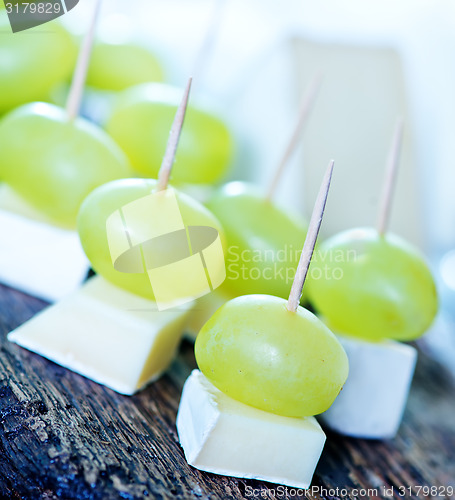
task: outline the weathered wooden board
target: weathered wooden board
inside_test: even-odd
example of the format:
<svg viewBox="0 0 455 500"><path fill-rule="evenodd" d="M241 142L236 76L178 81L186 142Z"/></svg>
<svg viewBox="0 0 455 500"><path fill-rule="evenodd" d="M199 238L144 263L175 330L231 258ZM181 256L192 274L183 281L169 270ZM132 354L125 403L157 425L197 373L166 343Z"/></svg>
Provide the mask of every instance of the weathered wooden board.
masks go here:
<svg viewBox="0 0 455 500"><path fill-rule="evenodd" d="M195 364L191 344L184 343L176 360L166 376L134 397L121 396L7 341L5 335L47 304L11 289L0 286L0 497L15 499L133 499L142 498L165 499L198 499L257 498L302 498L303 491L287 491L271 484L223 477L197 471L187 465L177 439L175 420L182 384ZM421 355L403 425L397 438L390 442L355 440L328 433L328 441L313 482L314 487L347 489L347 495L327 491L307 492L306 498L355 498L353 488L374 489L360 498L388 498L383 489L394 487L394 498L450 498L449 494L434 495L416 494L399 497L399 486L455 486L455 387L440 367Z"/></svg>

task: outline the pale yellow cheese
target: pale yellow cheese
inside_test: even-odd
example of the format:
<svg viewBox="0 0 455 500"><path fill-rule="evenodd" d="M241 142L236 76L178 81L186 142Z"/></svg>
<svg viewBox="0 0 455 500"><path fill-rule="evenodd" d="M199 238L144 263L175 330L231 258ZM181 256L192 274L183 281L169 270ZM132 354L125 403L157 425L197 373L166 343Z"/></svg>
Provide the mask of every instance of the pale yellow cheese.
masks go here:
<svg viewBox="0 0 455 500"><path fill-rule="evenodd" d="M193 304L189 303L176 309L158 311L155 303L125 291L111 284L100 277L93 277L76 292L40 313L8 335L8 339L57 363L123 394L132 394L160 376L167 368L173 357L182 335L187 314Z"/></svg>

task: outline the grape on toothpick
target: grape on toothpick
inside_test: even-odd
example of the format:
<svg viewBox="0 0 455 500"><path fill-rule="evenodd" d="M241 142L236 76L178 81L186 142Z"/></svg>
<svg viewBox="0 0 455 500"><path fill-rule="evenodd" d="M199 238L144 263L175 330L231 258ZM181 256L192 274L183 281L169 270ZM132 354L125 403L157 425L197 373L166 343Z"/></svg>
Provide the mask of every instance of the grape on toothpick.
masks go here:
<svg viewBox="0 0 455 500"><path fill-rule="evenodd" d="M87 76L87 85L100 90L113 91L121 91L138 84L149 82L162 82L164 79L164 71L159 61L147 48L131 43L126 43L116 44L99 41L94 44Z"/></svg>
<svg viewBox="0 0 455 500"><path fill-rule="evenodd" d="M4 117L0 122L0 177L33 207L47 216L53 223L74 228L78 210L83 200L94 188L111 180L130 176L131 171L126 157L114 141L101 129L78 115L93 39L97 14L100 4L98 0L90 28L82 46L69 95L66 110L50 104L42 103L32 103L19 107Z"/></svg>
<svg viewBox="0 0 455 500"><path fill-rule="evenodd" d="M127 154L134 169L139 173L148 177L156 177L165 149L167 138L167 131L170 127L180 99L179 89L169 85L157 83L151 83L132 87L119 95L111 115L106 125L106 129ZM189 105L187 113L186 124L182 136L176 158L176 167L173 173L173 183L178 184L186 183L201 184L210 184L222 179L231 161L233 149L232 139L228 129L219 117L199 105Z"/></svg>
<svg viewBox="0 0 455 500"><path fill-rule="evenodd" d="M334 335L315 315L299 305L300 298L321 222L334 165L332 161L327 171L316 202L302 254L288 301L282 298L266 295L247 295L233 299L221 307L204 326L196 339L195 352L198 365L203 374L221 391L236 400L268 412L291 417L303 417L321 413L331 405L341 389L347 377L348 365L346 354Z"/></svg>
<svg viewBox="0 0 455 500"><path fill-rule="evenodd" d="M403 121L399 118L396 128L389 156L377 230L370 228L353 229L334 236L321 244L314 262L312 277L308 284L309 297L316 310L324 317L330 327L339 332L372 341L379 341L385 338L400 340L412 340L423 334L430 325L437 311L437 292L431 272L420 252L402 239L387 232L392 194L395 181L403 130Z"/></svg>
<svg viewBox="0 0 455 500"><path fill-rule="evenodd" d="M55 21L44 26L38 26L33 29L33 38L26 32L12 33L6 12L0 16L0 115L23 104L37 100L47 100L53 87L65 81L70 74L76 58L76 48L70 35L59 22Z"/></svg>
<svg viewBox="0 0 455 500"><path fill-rule="evenodd" d="M298 263L302 241L305 237L307 226L303 220L290 214L273 203L273 195L295 149L315 100L321 81L320 75L316 75L306 91L294 130L265 196L251 184L240 182L229 183L216 192L207 203L208 208L218 217L224 227L228 245L227 268L227 277L223 287L233 295L264 293L286 297Z"/></svg>
<svg viewBox="0 0 455 500"><path fill-rule="evenodd" d="M167 147L161 166L158 180L146 179L134 179L120 180L108 183L94 190L82 204L78 218L78 230L83 248L95 271L109 281L122 288L151 300L156 300L143 262L144 248L142 243L146 244L154 227L166 227L168 214L164 211L159 213L142 213L129 220L128 230L134 235L135 241L142 242L130 251L138 266L136 273L121 272L113 266L107 231L107 222L112 213L121 212L127 206L154 193L165 191L175 193L181 217L185 227L192 226L207 226L223 233L220 223L205 207L189 196L169 186L168 184L177 149L186 111L191 82L190 80L175 116ZM125 233L124 222L120 218L109 226L110 234L122 238ZM167 255L175 250L164 241L156 251L155 258L159 260L166 260ZM187 275L185 279L190 279Z"/></svg>
<svg viewBox="0 0 455 500"><path fill-rule="evenodd" d="M178 87L162 83L147 83L128 88L118 96L105 128L126 153L134 169L142 176L156 178L166 146L167 134L180 101L180 91ZM234 154L234 142L230 130L220 115L205 103L195 103L188 105L186 122L179 145L173 176L173 185L192 184L210 185L221 181L228 170ZM219 31L225 0L215 0L213 10L209 17L209 22L202 38L201 44L195 55L192 74L200 82Z"/></svg>
<svg viewBox="0 0 455 500"><path fill-rule="evenodd" d="M288 300L268 295L248 295L236 298L223 305L204 326L196 339L195 354L200 371L194 370L184 385L176 422L179 439L188 463L197 469L230 476L258 479L305 489L309 487L317 463L323 448L326 436L312 415L325 411L337 397L346 380L348 372L347 356L336 337L317 317L299 305L300 298L321 222L332 174L333 161L327 171L316 202L298 268Z"/></svg>

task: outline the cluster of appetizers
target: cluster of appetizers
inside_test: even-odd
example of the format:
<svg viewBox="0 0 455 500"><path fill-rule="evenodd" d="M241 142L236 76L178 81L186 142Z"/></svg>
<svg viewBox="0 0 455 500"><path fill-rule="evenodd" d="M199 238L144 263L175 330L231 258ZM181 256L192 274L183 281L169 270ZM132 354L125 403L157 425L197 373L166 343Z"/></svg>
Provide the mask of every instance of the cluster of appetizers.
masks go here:
<svg viewBox="0 0 455 500"><path fill-rule="evenodd" d="M65 81L71 68L56 63L61 58L67 63L74 48L71 36L55 23L55 37L49 50L61 50L33 88L23 84L25 66L35 75L35 70L27 65L28 44L17 35L0 39L17 56L18 66L3 74L0 83L0 137L0 179L51 224L75 227L96 275L72 295L46 309L10 334L9 339L122 393L131 395L165 372L185 331L197 333L195 352L198 367L185 383L177 419L178 434L188 462L199 469L233 476L254 478L308 488L326 438L314 416L320 414L329 427L350 435L374 438L393 437L401 418L415 362L415 349L395 341L409 341L424 333L438 310L434 280L422 256L404 241L379 229L356 229L335 236L317 246L312 266L322 272L307 275L328 193L334 163L328 168L309 226L299 215L287 213L272 202L273 189L266 195L247 183L229 183L215 191L205 205L168 184L214 184L224 176L232 156L233 141L226 126L214 114L188 103L190 82L180 103L181 91L164 83L142 83L162 78L162 71L151 54L134 46L111 47L95 43L90 69L87 54L80 58L66 108L31 100L45 97L56 83ZM228 276L221 288L208 296L202 284L191 301L188 292L194 281L205 278L214 256L196 245L191 228L214 228L225 250L236 247L239 256L260 249L266 258L253 264L259 271L259 279L248 278L251 259L245 260L246 274L236 277ZM169 289L189 283L182 295L171 296L177 306L160 311L150 269L169 268L177 262L168 256L180 251L182 260L197 257L202 264L203 278L194 263ZM104 129L79 115L81 89L76 89L88 74L87 83L118 94ZM321 271L333 253L346 255L335 264L342 276ZM33 47L35 60L42 58L48 42L46 36ZM284 246L304 249L283 259L276 256ZM263 269L275 267L277 279L265 279ZM186 236L181 240L168 237L182 227ZM309 300L318 316L299 304ZM121 60L131 64L131 71L123 72ZM214 312L210 299L222 306ZM0 30L4 29L5 17L0 16ZM294 278L292 289L288 282L289 272ZM212 275L208 289L216 288Z"/></svg>
<svg viewBox="0 0 455 500"><path fill-rule="evenodd" d="M160 81L163 73L154 56L145 49L131 45L113 45L98 43L93 46L92 63L80 53L80 62L74 72L73 83L65 108L41 101L49 99L55 86L65 82L74 66L75 48L71 35L55 20L44 28L37 28L32 45L27 34L19 33L2 36L1 47L0 67L0 181L6 184L28 205L45 215L49 223L75 229L77 215L82 202L93 189L112 180L137 176L156 178L164 152L168 134L180 97L180 89ZM232 139L225 125L215 114L198 105L189 105L186 125L177 157L173 182L202 184L215 182L223 176L229 164L232 152ZM87 77L87 84L101 89L115 91L110 113L102 127L79 115L81 88ZM0 33L7 35L11 30L6 13L0 14ZM124 71L133 65L134 71ZM92 50L87 44L84 51Z"/></svg>

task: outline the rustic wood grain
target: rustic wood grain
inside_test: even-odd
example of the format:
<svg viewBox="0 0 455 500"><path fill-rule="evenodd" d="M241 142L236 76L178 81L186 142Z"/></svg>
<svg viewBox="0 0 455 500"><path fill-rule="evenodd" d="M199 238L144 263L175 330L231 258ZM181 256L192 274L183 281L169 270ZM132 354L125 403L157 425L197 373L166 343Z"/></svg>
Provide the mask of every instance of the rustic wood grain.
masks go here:
<svg viewBox="0 0 455 500"><path fill-rule="evenodd" d="M6 334L44 307L45 303L0 285L0 497L14 499L103 499L206 499L251 498L253 488L257 498L302 498L302 492L278 490L276 485L249 480L240 480L197 471L186 464L177 439L175 420L182 384L195 365L191 344L184 343L176 360L167 374L157 382L133 397L122 396L6 341ZM388 442L348 439L329 433L325 451L317 469L313 484L318 487L348 489L348 494L337 497L354 499L352 488L377 488L379 493L357 498L385 498L382 488L395 486L394 498L432 498L429 494L398 496L397 487L415 485L455 486L455 389L441 367L421 355L403 425L396 439ZM306 498L329 498L328 495L306 492ZM433 498L450 498L445 495Z"/></svg>

